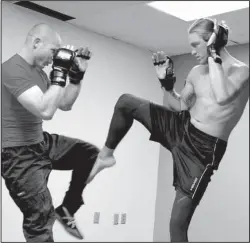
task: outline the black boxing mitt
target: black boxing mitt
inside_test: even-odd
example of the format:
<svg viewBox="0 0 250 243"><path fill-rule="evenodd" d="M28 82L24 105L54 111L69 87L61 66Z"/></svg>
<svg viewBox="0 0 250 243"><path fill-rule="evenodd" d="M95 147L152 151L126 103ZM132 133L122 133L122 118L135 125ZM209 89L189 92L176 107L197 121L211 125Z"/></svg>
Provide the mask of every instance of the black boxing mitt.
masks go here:
<svg viewBox="0 0 250 243"><path fill-rule="evenodd" d="M75 84L75 85L80 84L80 83L84 76L85 72L81 71L78 66L74 61L73 64L70 70L69 71L69 77L70 83ZM88 47L85 48L81 47L75 51L76 57L83 58L81 59L89 60L91 56L91 52L88 48Z"/></svg>
<svg viewBox="0 0 250 243"><path fill-rule="evenodd" d="M73 61L76 55L74 51L64 48L59 48L56 52L53 58L53 61L52 70L50 74L50 78L52 86L53 85L58 85L62 87L65 87L66 83L67 75L69 71L73 64Z"/></svg>
<svg viewBox="0 0 250 243"><path fill-rule="evenodd" d="M174 74L174 68L172 59L167 56L166 57L169 61L169 66L166 70L166 74L165 78L161 79L158 80L160 81L162 88L163 86L166 91L170 91L173 90L175 82L176 82L176 78Z"/></svg>
<svg viewBox="0 0 250 243"><path fill-rule="evenodd" d="M214 30L208 42L208 51L210 55L214 60L216 63L221 64L223 63L219 54L221 49L222 48L227 45L228 39L228 28L223 21L221 24L217 24L217 20L215 20L214 23Z"/></svg>

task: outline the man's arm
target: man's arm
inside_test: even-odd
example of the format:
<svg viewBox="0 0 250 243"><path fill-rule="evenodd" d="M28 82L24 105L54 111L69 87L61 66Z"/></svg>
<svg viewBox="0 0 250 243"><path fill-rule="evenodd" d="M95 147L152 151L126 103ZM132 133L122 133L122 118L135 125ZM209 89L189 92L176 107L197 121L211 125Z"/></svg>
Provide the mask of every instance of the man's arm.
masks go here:
<svg viewBox="0 0 250 243"><path fill-rule="evenodd" d="M22 93L16 94L17 100L29 111L35 115L45 120L50 120L53 116L59 106L62 96L64 93L64 88L66 84L66 80L67 74L72 65L72 58L74 54L71 50L64 48L60 48L62 49L58 49L54 56L52 70L50 74L51 85L44 94L41 89L36 85L23 91ZM32 80L27 80L28 83L32 83ZM26 80L25 76L20 80ZM14 79L10 79L12 83Z"/></svg>
<svg viewBox="0 0 250 243"><path fill-rule="evenodd" d="M84 48L80 47L77 51L77 55L71 68L69 71L69 83L66 87L64 91L64 94L60 102L59 108L64 111L70 111L72 107L79 95L81 88L81 84L88 66L87 60L91 59L92 53L88 47Z"/></svg>
<svg viewBox="0 0 250 243"><path fill-rule="evenodd" d="M153 63L155 67L157 76L161 84L162 88L164 88L166 92L167 100L167 108L170 110L178 112L182 110L186 110L190 108L193 104L195 96L194 89L192 83L193 78L194 74L194 70L196 70L196 67L192 68L192 69L189 73L185 82L184 88L181 93L182 94L179 94L175 91L174 86L176 79L175 75L174 74L174 65L172 59L167 56L163 51L159 51L159 52L153 54L152 59L153 59Z"/></svg>
<svg viewBox="0 0 250 243"><path fill-rule="evenodd" d="M195 95L193 86L191 82L187 81L185 84L185 86L181 92L181 94L178 94L174 89L171 91L166 92L167 98L167 107L168 109L176 112L180 112L182 110L189 110L193 105L195 101Z"/></svg>
<svg viewBox="0 0 250 243"><path fill-rule="evenodd" d="M165 91L165 95L167 99L167 103L166 106L168 109L169 110L177 112L181 111L181 97L179 93L177 93L174 89L171 91Z"/></svg>
<svg viewBox="0 0 250 243"><path fill-rule="evenodd" d="M44 93L42 91L38 86L34 86L28 89L22 93L17 97L18 101L29 111L38 117L42 118L44 120L51 120L58 107L61 99L64 92L63 87L56 85L51 85L49 89Z"/></svg>
<svg viewBox="0 0 250 243"><path fill-rule="evenodd" d="M230 72L228 76L226 76L223 69L221 65L217 63L215 63L212 57L209 57L208 60L209 65L209 69L210 83L217 102L220 105L225 105L232 101L235 97L236 98L241 91L245 86L249 84L249 67L245 65L235 65L232 67Z"/></svg>
<svg viewBox="0 0 250 243"><path fill-rule="evenodd" d="M60 101L59 108L60 109L64 111L68 111L72 109L72 107L79 95L81 89L82 83L80 83L77 85L75 85L70 83L65 87L64 92Z"/></svg>
<svg viewBox="0 0 250 243"><path fill-rule="evenodd" d="M192 68L187 77L185 81L184 87L179 95L174 89L170 91L166 91L167 100L168 100L167 104L167 108L173 111L179 112L182 110L188 110L194 105L195 101L195 95L194 88L192 82L192 81L194 78L194 73L198 66L196 66Z"/></svg>

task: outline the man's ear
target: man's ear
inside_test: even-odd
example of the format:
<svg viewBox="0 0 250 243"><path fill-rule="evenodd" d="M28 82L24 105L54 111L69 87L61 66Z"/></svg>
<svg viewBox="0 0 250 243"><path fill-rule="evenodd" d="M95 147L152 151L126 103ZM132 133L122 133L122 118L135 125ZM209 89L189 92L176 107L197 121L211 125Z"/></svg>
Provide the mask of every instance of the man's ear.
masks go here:
<svg viewBox="0 0 250 243"><path fill-rule="evenodd" d="M41 44L41 39L36 37L33 42L33 49L37 49Z"/></svg>

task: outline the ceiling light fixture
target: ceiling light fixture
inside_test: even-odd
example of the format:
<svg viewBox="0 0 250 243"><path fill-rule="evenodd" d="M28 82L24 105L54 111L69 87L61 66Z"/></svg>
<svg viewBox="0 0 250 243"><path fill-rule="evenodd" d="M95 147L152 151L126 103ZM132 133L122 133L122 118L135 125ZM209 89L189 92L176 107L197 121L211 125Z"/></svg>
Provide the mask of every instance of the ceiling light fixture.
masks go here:
<svg viewBox="0 0 250 243"><path fill-rule="evenodd" d="M185 21L189 21L204 17L207 17L233 11L245 8L249 8L249 1L152 1L154 2L147 3L147 5L165 13L172 15Z"/></svg>

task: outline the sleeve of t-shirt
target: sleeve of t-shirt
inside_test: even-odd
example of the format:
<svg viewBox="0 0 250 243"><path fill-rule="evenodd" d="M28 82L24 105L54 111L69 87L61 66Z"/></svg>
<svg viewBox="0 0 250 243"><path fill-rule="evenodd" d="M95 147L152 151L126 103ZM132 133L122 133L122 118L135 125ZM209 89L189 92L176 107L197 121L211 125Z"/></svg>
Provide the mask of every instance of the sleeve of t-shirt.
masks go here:
<svg viewBox="0 0 250 243"><path fill-rule="evenodd" d="M3 84L9 92L17 98L19 96L24 92L30 88L36 85L31 79L31 78L28 74L28 73L22 66L16 65L15 67L9 70L5 67L2 71L2 82Z"/></svg>
<svg viewBox="0 0 250 243"><path fill-rule="evenodd" d="M51 82L48 77L46 73L42 70L42 74L47 83L47 89L50 87L51 83Z"/></svg>

